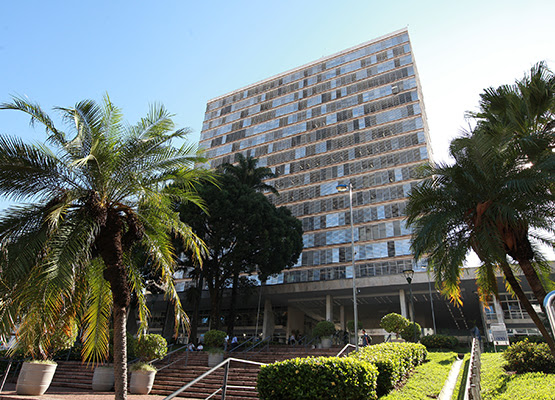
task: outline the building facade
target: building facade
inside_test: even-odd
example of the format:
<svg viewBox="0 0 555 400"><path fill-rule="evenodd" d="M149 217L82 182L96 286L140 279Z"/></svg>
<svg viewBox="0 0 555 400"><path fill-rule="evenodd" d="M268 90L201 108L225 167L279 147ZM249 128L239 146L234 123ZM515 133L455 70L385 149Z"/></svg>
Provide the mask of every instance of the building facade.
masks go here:
<svg viewBox="0 0 555 400"><path fill-rule="evenodd" d="M417 182L416 172L419 165L428 160L430 153L426 120L420 87L407 31L402 30L322 59L212 100L208 103L200 143L207 152L211 167L234 162L238 153L257 158L260 166L270 167L278 177L269 181L281 194L269 196L275 205L288 207L296 217L302 220L304 232L304 252L293 270L286 271L267 283L275 284L352 278L350 237L349 194L337 193L337 184L352 183L354 193L355 258L358 277L392 274L414 267L410 250L410 232L403 219L408 193Z"/></svg>
<svg viewBox="0 0 555 400"><path fill-rule="evenodd" d="M409 192L418 182L416 175L418 167L430 157L429 139L422 94L407 30L400 30L219 97L208 102L200 142L212 168L236 161L236 154L258 158L260 166L270 167L277 177L267 182L279 190L279 196L268 195L275 205L288 207L303 224L304 251L294 267L270 279L266 285L284 285L304 282L343 281L352 279L352 262L349 194L337 192L338 184L351 184L353 188L354 251L356 274L359 278L398 274L407 269L421 269L421 265L415 265L410 249L410 229L405 225L404 212Z"/></svg>
<svg viewBox="0 0 555 400"><path fill-rule="evenodd" d="M410 249L411 229L405 225L405 209L411 189L418 184L417 169L431 159L431 150L422 93L407 29L403 29L223 95L208 102L200 142L212 168L235 162L238 154L257 158L260 166L268 166L277 176L268 182L278 190L280 195L267 194L275 206L286 206L303 224L304 251L295 266L270 279L253 294L240 301L236 332L286 338L292 333L308 333L317 321L325 319L335 322L338 329L345 330L347 321L354 319L352 281L354 263L356 278L359 320L370 334L379 340L384 334L378 324L386 313L397 312L414 319L428 332L437 331L454 333L469 332L474 323L486 331L488 320L503 318L503 309L498 301L496 308L484 308L479 303L472 269L468 270L462 282L463 307L455 307L439 295L423 265L416 264ZM165 331L170 308L153 298L156 321L152 328ZM338 193L337 186L346 184L352 186L354 256L351 249L350 193ZM205 292L201 310L201 332L208 327L209 303ZM409 299L409 287L402 273L407 268L415 271ZM175 286L182 291L188 283L184 278ZM522 330L532 326L524 322Z"/></svg>

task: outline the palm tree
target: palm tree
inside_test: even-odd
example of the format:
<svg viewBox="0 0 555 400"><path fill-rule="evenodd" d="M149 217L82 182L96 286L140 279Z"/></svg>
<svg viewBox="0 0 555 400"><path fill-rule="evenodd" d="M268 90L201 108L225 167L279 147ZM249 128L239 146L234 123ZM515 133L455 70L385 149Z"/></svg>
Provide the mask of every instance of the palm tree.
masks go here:
<svg viewBox="0 0 555 400"><path fill-rule="evenodd" d="M552 182L555 166L553 151L555 144L555 76L544 63L540 62L532 67L529 73L512 85L504 85L497 88L487 88L481 96L480 107L478 112L468 114L477 121L477 132L482 134L480 151L488 157L499 154L505 162L516 162L519 168L527 170L546 182ZM530 262L534 257L534 250L528 240L527 227L522 226L512 229L504 226L502 235L508 236L504 240L509 255L521 265L524 273L542 307L546 292L544 286ZM531 199L536 202L541 200Z"/></svg>
<svg viewBox="0 0 555 400"><path fill-rule="evenodd" d="M547 157L533 164L524 165L522 158L517 156L508 157L508 153L502 150L501 143L495 143L495 138L502 141L501 136L490 135L478 129L470 136L457 139L451 143L450 152L455 161L454 165L432 165L427 167L423 183L412 191L407 208L407 223L413 227L412 248L416 258L427 257L436 279L443 291L456 301L460 299L459 279L462 272L461 268L469 252L473 249L483 262L478 271L478 281L483 292L496 291L494 269L500 268L514 291L531 316L555 355L555 344L526 298L511 270L508 259L516 261L526 277L538 301L543 302L545 290L537 274L549 271L534 243L542 242L554 244L551 239L541 236L540 231L553 233L555 197L551 190L555 176L544 172L552 169L553 157Z"/></svg>
<svg viewBox="0 0 555 400"><path fill-rule="evenodd" d="M181 220L173 208L176 201L203 204L193 190L195 183L210 177L208 172L193 168L194 163L201 160L194 147L185 144L177 148L172 146L172 141L183 140L188 130L175 130L170 114L161 106L152 106L147 116L131 127L123 123L121 113L106 96L102 104L87 100L77 103L74 108L57 108L69 129L68 133L59 130L48 115L38 105L19 98L13 98L13 102L0 105L0 109L21 111L30 116L32 125L38 123L46 129L46 143L31 145L16 137L0 136L0 194L20 203L10 207L0 215L1 278L0 283L0 327L2 335L8 335L20 326L25 327L26 313L39 303L46 318L57 319L63 310L68 319L79 320L83 326L84 358L97 362L107 357L109 318L113 314L115 386L116 399L125 399L127 395L126 336L127 313L132 293L137 296L142 332L146 327L148 312L143 293L144 283L141 276L138 253L145 254L149 266L160 271L167 295L174 303L177 328L186 320L173 283L174 253L171 237L179 237L200 261L205 246Z"/></svg>
<svg viewBox="0 0 555 400"><path fill-rule="evenodd" d="M245 156L239 153L236 155L237 165L233 165L228 163L222 165L221 167L224 173L235 177L240 182L259 192L269 191L277 195L278 191L272 186L265 183L264 180L270 178L274 178L277 176L267 167L257 167L259 160L250 156L245 157Z"/></svg>
<svg viewBox="0 0 555 400"><path fill-rule="evenodd" d="M555 76L545 63L541 62L532 67L529 73L512 85L504 85L497 88L487 88L480 96L479 112L468 112L469 117L475 119L479 127L490 135L497 136L497 144L502 146L499 150L518 153L521 157L532 163L545 156L550 156L555 145Z"/></svg>

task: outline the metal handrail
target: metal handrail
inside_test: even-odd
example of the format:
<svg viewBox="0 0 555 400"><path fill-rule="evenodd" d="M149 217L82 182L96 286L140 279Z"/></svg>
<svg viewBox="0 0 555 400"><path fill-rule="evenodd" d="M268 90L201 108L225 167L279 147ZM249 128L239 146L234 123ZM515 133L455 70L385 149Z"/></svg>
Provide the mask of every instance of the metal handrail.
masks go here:
<svg viewBox="0 0 555 400"><path fill-rule="evenodd" d="M0 393L1 393L3 389L7 378L11 367L13 362L13 357L10 357L8 364L8 365L4 374L1 385L0 386Z"/></svg>
<svg viewBox="0 0 555 400"><path fill-rule="evenodd" d="M346 344L336 356L336 357L340 357L342 353L346 351L349 347L352 347L356 349L356 346L352 344Z"/></svg>
<svg viewBox="0 0 555 400"><path fill-rule="evenodd" d="M165 365L161 367L156 367L158 371L160 371L171 366L185 358L185 362L184 367L187 367L188 363L188 360L190 351L188 350L184 351L185 355L176 359L172 362ZM163 358L165 358L177 351L177 350L170 353L168 353L166 357ZM164 360L162 359L163 360L158 360L160 361Z"/></svg>
<svg viewBox="0 0 555 400"><path fill-rule="evenodd" d="M232 358L228 358L208 371L204 373L192 381L182 387L173 393L164 398L164 400L170 400L177 396L192 386L208 376L220 368L225 366L224 380L222 386L219 388L206 399L208 399L212 397L216 394L221 391L222 395L221 399L225 400L226 392L227 388L236 388L255 389L255 387L243 386L237 386L227 385L227 381L229 370L229 366L232 361L254 365L262 366L267 364L258 362L240 359Z"/></svg>
<svg viewBox="0 0 555 400"><path fill-rule="evenodd" d="M246 344L250 342L255 340L257 337L258 336L253 336L247 340L243 342L239 345L234 348L233 347L230 351L229 349L229 353L233 352L237 352L239 348L240 348L247 345ZM248 349L246 350L241 350L244 351L248 351Z"/></svg>
<svg viewBox="0 0 555 400"><path fill-rule="evenodd" d="M469 364L468 374L465 386L464 400L481 400L480 385L481 378L480 374L481 364L481 359L480 344L479 340L475 337L472 342L472 349L470 357Z"/></svg>
<svg viewBox="0 0 555 400"><path fill-rule="evenodd" d="M262 343L266 343L269 346L270 341L271 337L269 336L254 344L244 351L247 352L254 350L257 347L261 345ZM264 348L261 348L257 351L259 352Z"/></svg>

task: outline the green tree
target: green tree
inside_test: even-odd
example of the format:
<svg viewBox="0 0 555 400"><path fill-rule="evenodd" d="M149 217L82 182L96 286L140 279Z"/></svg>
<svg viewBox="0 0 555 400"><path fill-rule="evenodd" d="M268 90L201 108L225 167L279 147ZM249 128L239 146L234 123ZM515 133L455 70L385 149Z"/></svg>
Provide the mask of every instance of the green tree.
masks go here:
<svg viewBox="0 0 555 400"><path fill-rule="evenodd" d="M83 357L96 362L107 358L110 314L113 316L115 385L116 399L125 399L127 395L126 332L127 311L132 293L136 295L139 306L142 332L146 327L148 313L143 293L144 284L138 263L137 253L145 254L150 267L161 271L167 296L174 302L177 328L185 318L173 283L174 253L171 239L174 235L182 239L195 258L199 259L205 249L202 243L180 219L173 207L175 201L202 204L191 187L210 175L205 171L194 169L194 163L201 160L193 146L172 147L172 141L183 140L188 130L175 130L170 114L162 106L153 106L146 117L133 126L123 123L121 111L106 96L102 105L89 100L78 102L74 108L57 108L68 129L67 133L57 128L50 117L37 105L16 97L11 103L1 104L0 109L20 111L30 115L32 125L38 123L46 129L46 142L34 145L25 143L16 137L0 136L0 194L20 203L5 210L0 217L1 278L0 283L0 327L2 335L8 335L19 326L24 327L27 312L40 304L45 319L57 319L61 309L68 319L77 319L82 325ZM181 184L168 187L173 181Z"/></svg>
<svg viewBox="0 0 555 400"><path fill-rule="evenodd" d="M549 279L549 266L545 263L538 245L542 243L553 246L554 198L555 157L552 150L555 144L555 76L543 62L531 68L530 73L514 84L486 89L481 97L479 110L468 115L476 120L476 126L471 134L453 141L450 150L455 161L454 165L435 165L428 168L425 174L428 178L421 187L413 191L407 208L408 222L414 226L413 249L417 258L428 254L437 279L446 291L458 298L458 282L461 266L469 250L475 250L483 263L479 271L478 280L483 299L490 293L496 293L495 271L500 269L514 293L522 303L555 354L555 344L524 294L511 266L512 261L517 263L542 308L547 286L553 284Z"/></svg>
<svg viewBox="0 0 555 400"><path fill-rule="evenodd" d="M200 213L186 203L180 209L182 219L189 222L194 231L207 244L208 252L203 262L201 273L210 293L211 305L211 329L219 329L221 322L221 304L224 288L230 285L236 290L238 277L243 273L249 274L258 270L260 279L264 281L269 275L277 273L296 262L302 250L302 229L300 221L293 217L287 208L274 208L263 194L257 192L251 187L242 183L234 176L225 173L220 176L218 187L211 185L203 185L198 191L205 203L208 211ZM233 330L233 318L228 318L228 330Z"/></svg>
<svg viewBox="0 0 555 400"><path fill-rule="evenodd" d="M258 159L249 156L245 157L240 153L236 154L237 165L230 164L228 163L221 166L224 173L235 177L240 182L244 184L258 192L262 192L269 191L275 194L278 194L278 190L263 181L269 178L275 178L275 175L270 168L264 167L258 167Z"/></svg>
<svg viewBox="0 0 555 400"><path fill-rule="evenodd" d="M505 162L508 166L517 169L526 169L538 179L533 183L540 184L542 179L547 183L552 184L555 170L555 158L552 151L555 146L555 76L544 63L537 63L521 80L517 80L515 84L486 89L481 96L479 112L469 114L477 121L477 132L480 136L478 142L481 156L499 163ZM505 220L498 219L499 231L508 255L519 264L542 308L546 293L545 284L547 280L542 272L534 268L533 261L540 254L529 239L531 226L524 221L511 225ZM531 203L539 203L546 198L531 198ZM542 219L545 214L540 214L538 219ZM551 245L549 239L546 244ZM526 182L521 181L521 186ZM545 206L542 210L547 211ZM553 204L548 202L548 206Z"/></svg>
<svg viewBox="0 0 555 400"><path fill-rule="evenodd" d="M460 299L459 283L464 261L470 251L474 250L482 262L478 270L478 282L483 299L497 291L495 271L499 269L554 351L555 344L524 294L509 264L510 258L518 262L521 270L532 269L524 275L537 277L530 284L539 302L543 293L533 286L533 282L540 282L535 268L548 268L530 239L549 243L549 239L536 233L540 231L553 232L554 215L553 208L555 199L552 193L553 176L543 174L546 167L541 161L523 168L522 161L517 157L508 158L505 152L489 150L484 154L485 145L481 141L486 140L491 144L492 136L487 136L476 130L472 136L455 140L451 146L451 155L455 160L454 165L433 165L426 169L426 179L412 191L407 208L408 224L413 227L412 248L416 258L428 257L430 267L443 291L456 301ZM529 253L523 261L513 253L514 249L522 252L521 246L525 246Z"/></svg>

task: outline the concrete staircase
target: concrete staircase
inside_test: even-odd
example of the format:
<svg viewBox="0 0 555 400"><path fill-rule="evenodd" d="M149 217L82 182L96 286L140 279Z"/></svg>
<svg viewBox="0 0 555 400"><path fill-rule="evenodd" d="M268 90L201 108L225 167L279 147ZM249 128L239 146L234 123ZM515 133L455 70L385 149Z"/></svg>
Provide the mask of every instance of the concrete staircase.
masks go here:
<svg viewBox="0 0 555 400"><path fill-rule="evenodd" d="M157 373L153 389L151 393L159 395L169 395L209 370L207 366L207 353L189 353L186 365L185 358L177 361L172 359L173 365L162 369ZM276 346L264 351L256 353L229 353L225 356L263 363L270 363L298 357L319 356L334 356L340 351L340 347L335 347L331 349L306 349L299 347ZM205 399L223 385L224 368L221 368L178 396L190 399ZM228 378L228 386L244 386L255 387L258 373L260 367L253 365L231 362ZM255 389L241 389L227 388L226 399L234 400L247 399L259 399ZM216 399L221 397L215 395Z"/></svg>
<svg viewBox="0 0 555 400"><path fill-rule="evenodd" d="M92 379L94 372L94 367L85 365L79 361L58 361L58 365L51 384L52 387L59 387L79 389L88 390L92 390Z"/></svg>
<svg viewBox="0 0 555 400"><path fill-rule="evenodd" d="M151 394L162 395L169 395L209 370L207 352L178 352L155 364L159 368ZM230 357L265 363L271 363L297 357L320 356L334 356L340 351L341 347L334 347L330 349L306 349L302 347L284 346L273 346L266 350L256 353L227 353L225 357ZM92 390L92 380L94 368L77 361L64 361L59 363L51 386L87 390ZM179 398L196 399L205 399L223 385L224 368L221 368L180 394ZM235 386L246 386L255 387L258 373L260 367L254 365L232 362L230 368L228 378L228 385ZM256 389L239 389L227 388L226 399L232 400L249 399L258 399ZM219 394L213 398L220 398Z"/></svg>

